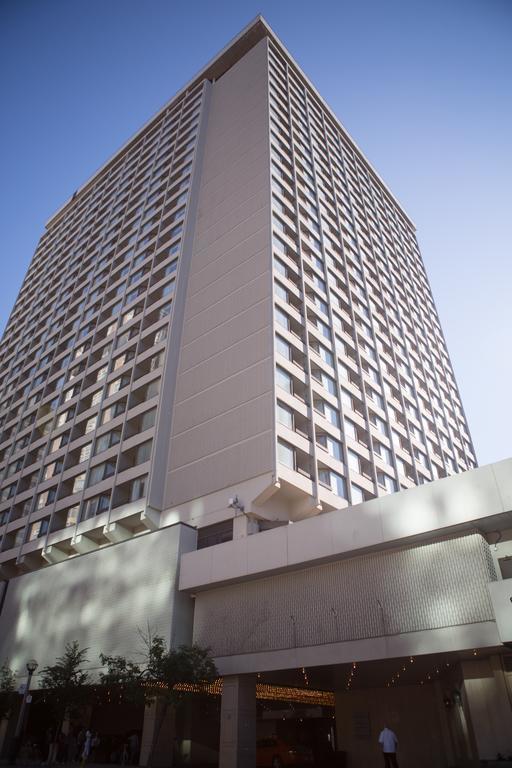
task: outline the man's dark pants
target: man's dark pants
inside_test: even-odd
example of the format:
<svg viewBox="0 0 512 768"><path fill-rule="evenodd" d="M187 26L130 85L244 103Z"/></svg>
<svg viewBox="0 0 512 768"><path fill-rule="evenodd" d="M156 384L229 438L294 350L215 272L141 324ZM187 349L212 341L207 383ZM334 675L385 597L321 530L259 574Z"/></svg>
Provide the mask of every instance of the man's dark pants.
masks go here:
<svg viewBox="0 0 512 768"><path fill-rule="evenodd" d="M398 768L397 758L395 752L389 753L391 752L383 752L384 762L385 768Z"/></svg>

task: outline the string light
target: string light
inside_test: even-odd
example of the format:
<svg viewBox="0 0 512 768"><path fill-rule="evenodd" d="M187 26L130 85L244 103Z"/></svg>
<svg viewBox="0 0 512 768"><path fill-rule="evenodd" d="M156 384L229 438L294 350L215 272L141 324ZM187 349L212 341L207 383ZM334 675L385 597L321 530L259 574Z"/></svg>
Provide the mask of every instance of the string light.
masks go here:
<svg viewBox="0 0 512 768"><path fill-rule="evenodd" d="M402 673L407 672L408 667L406 663L402 661L402 664L398 671L392 674L391 678L386 683L386 687L390 687L399 681ZM413 664L414 660L413 656L409 656L409 665Z"/></svg>
<svg viewBox="0 0 512 768"><path fill-rule="evenodd" d="M309 686L309 682L306 671L304 667L302 667L301 671L303 676L304 682L306 686Z"/></svg>
<svg viewBox="0 0 512 768"><path fill-rule="evenodd" d="M386 687L390 687L401 681L400 680L402 674L402 680L404 675L416 659L411 655L408 660L409 664L402 662L402 664L398 671L394 673L386 683ZM428 671L419 682L420 685L424 685L426 681L431 681L436 675L439 676L442 672L440 664L436 664L429 673ZM443 667L449 668L451 663L445 662ZM473 655L476 655L477 651L473 651Z"/></svg>
<svg viewBox="0 0 512 768"><path fill-rule="evenodd" d="M257 700L278 701L286 701L296 703L304 703L313 705L334 706L335 700L333 692L287 686L280 686L261 683L256 683L256 696ZM223 683L222 677L208 683L179 683L174 686L174 690L181 693L204 693L208 695L218 696L222 695ZM164 683L159 682L155 683L145 683L145 687L161 690L169 687ZM303 671L307 680L307 672Z"/></svg>
<svg viewBox="0 0 512 768"><path fill-rule="evenodd" d="M351 667L347 675L346 688L347 691L349 691L356 672L357 667L357 663L356 662L352 662Z"/></svg>

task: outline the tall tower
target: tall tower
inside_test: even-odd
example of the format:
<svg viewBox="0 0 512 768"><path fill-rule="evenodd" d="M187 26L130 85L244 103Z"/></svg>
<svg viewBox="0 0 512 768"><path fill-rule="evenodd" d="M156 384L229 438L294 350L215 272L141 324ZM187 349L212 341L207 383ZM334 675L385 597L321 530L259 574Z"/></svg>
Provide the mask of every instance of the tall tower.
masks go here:
<svg viewBox="0 0 512 768"><path fill-rule="evenodd" d="M1 344L0 423L0 569L4 579L181 521L199 528L199 547L325 511L344 507L474 467L475 458L459 395L411 220L263 19L257 18L124 146L47 222L11 315Z"/></svg>

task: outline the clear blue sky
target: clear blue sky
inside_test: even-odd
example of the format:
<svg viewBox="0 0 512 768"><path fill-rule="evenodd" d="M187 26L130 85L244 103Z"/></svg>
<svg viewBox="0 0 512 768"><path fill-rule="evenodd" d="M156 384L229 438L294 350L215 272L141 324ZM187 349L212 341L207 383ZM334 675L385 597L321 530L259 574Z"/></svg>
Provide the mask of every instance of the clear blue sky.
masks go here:
<svg viewBox="0 0 512 768"><path fill-rule="evenodd" d="M0 323L3 328L46 219L169 98L259 12L263 14L417 224L420 243L468 417L479 461L483 464L512 455L512 311L511 185L512 177L512 2L505 0L319 0L259 0L209 0L0 0L0 90L3 118L1 122L0 252L2 257Z"/></svg>

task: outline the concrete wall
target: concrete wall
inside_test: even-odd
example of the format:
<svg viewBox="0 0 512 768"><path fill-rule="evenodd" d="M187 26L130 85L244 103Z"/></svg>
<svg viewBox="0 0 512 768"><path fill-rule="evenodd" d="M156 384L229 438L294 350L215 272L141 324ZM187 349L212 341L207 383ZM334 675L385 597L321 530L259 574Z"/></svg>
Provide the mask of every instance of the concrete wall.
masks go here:
<svg viewBox="0 0 512 768"><path fill-rule="evenodd" d="M378 498L346 509L333 511L274 530L209 549L190 553L183 558L180 571L180 589L197 590L214 586L223 581L248 578L328 560L335 560L362 552L412 542L470 530L495 531L510 525L512 505L512 458L500 462L408 490Z"/></svg>
<svg viewBox="0 0 512 768"><path fill-rule="evenodd" d="M190 641L192 621L192 603L190 598L178 594L175 588L180 554L195 547L196 531L181 524L104 548L10 580L0 616L0 659L8 661L14 670L23 670L27 659L36 658L40 668L53 662L62 653L66 642L77 640L82 648L88 647L89 667L99 667L98 656L100 652L133 656L142 649L138 629L150 628L175 644Z"/></svg>
<svg viewBox="0 0 512 768"><path fill-rule="evenodd" d="M166 346L164 369L162 377L155 436L152 451L149 482L148 505L154 509L161 510L164 504L165 485L170 449L170 435L172 430L173 408L175 397L180 352L182 340L188 281L190 273L195 225L207 131L209 109L212 86L208 80L203 85L203 94L196 149L191 176L191 183L176 282L176 290L173 298L169 340Z"/></svg>
<svg viewBox="0 0 512 768"><path fill-rule="evenodd" d="M273 385L270 220L270 192L267 65L266 40L262 40L212 86L195 234L186 299L182 342L175 398L170 459L166 480L164 507L168 508L273 470L274 453L272 391Z"/></svg>

